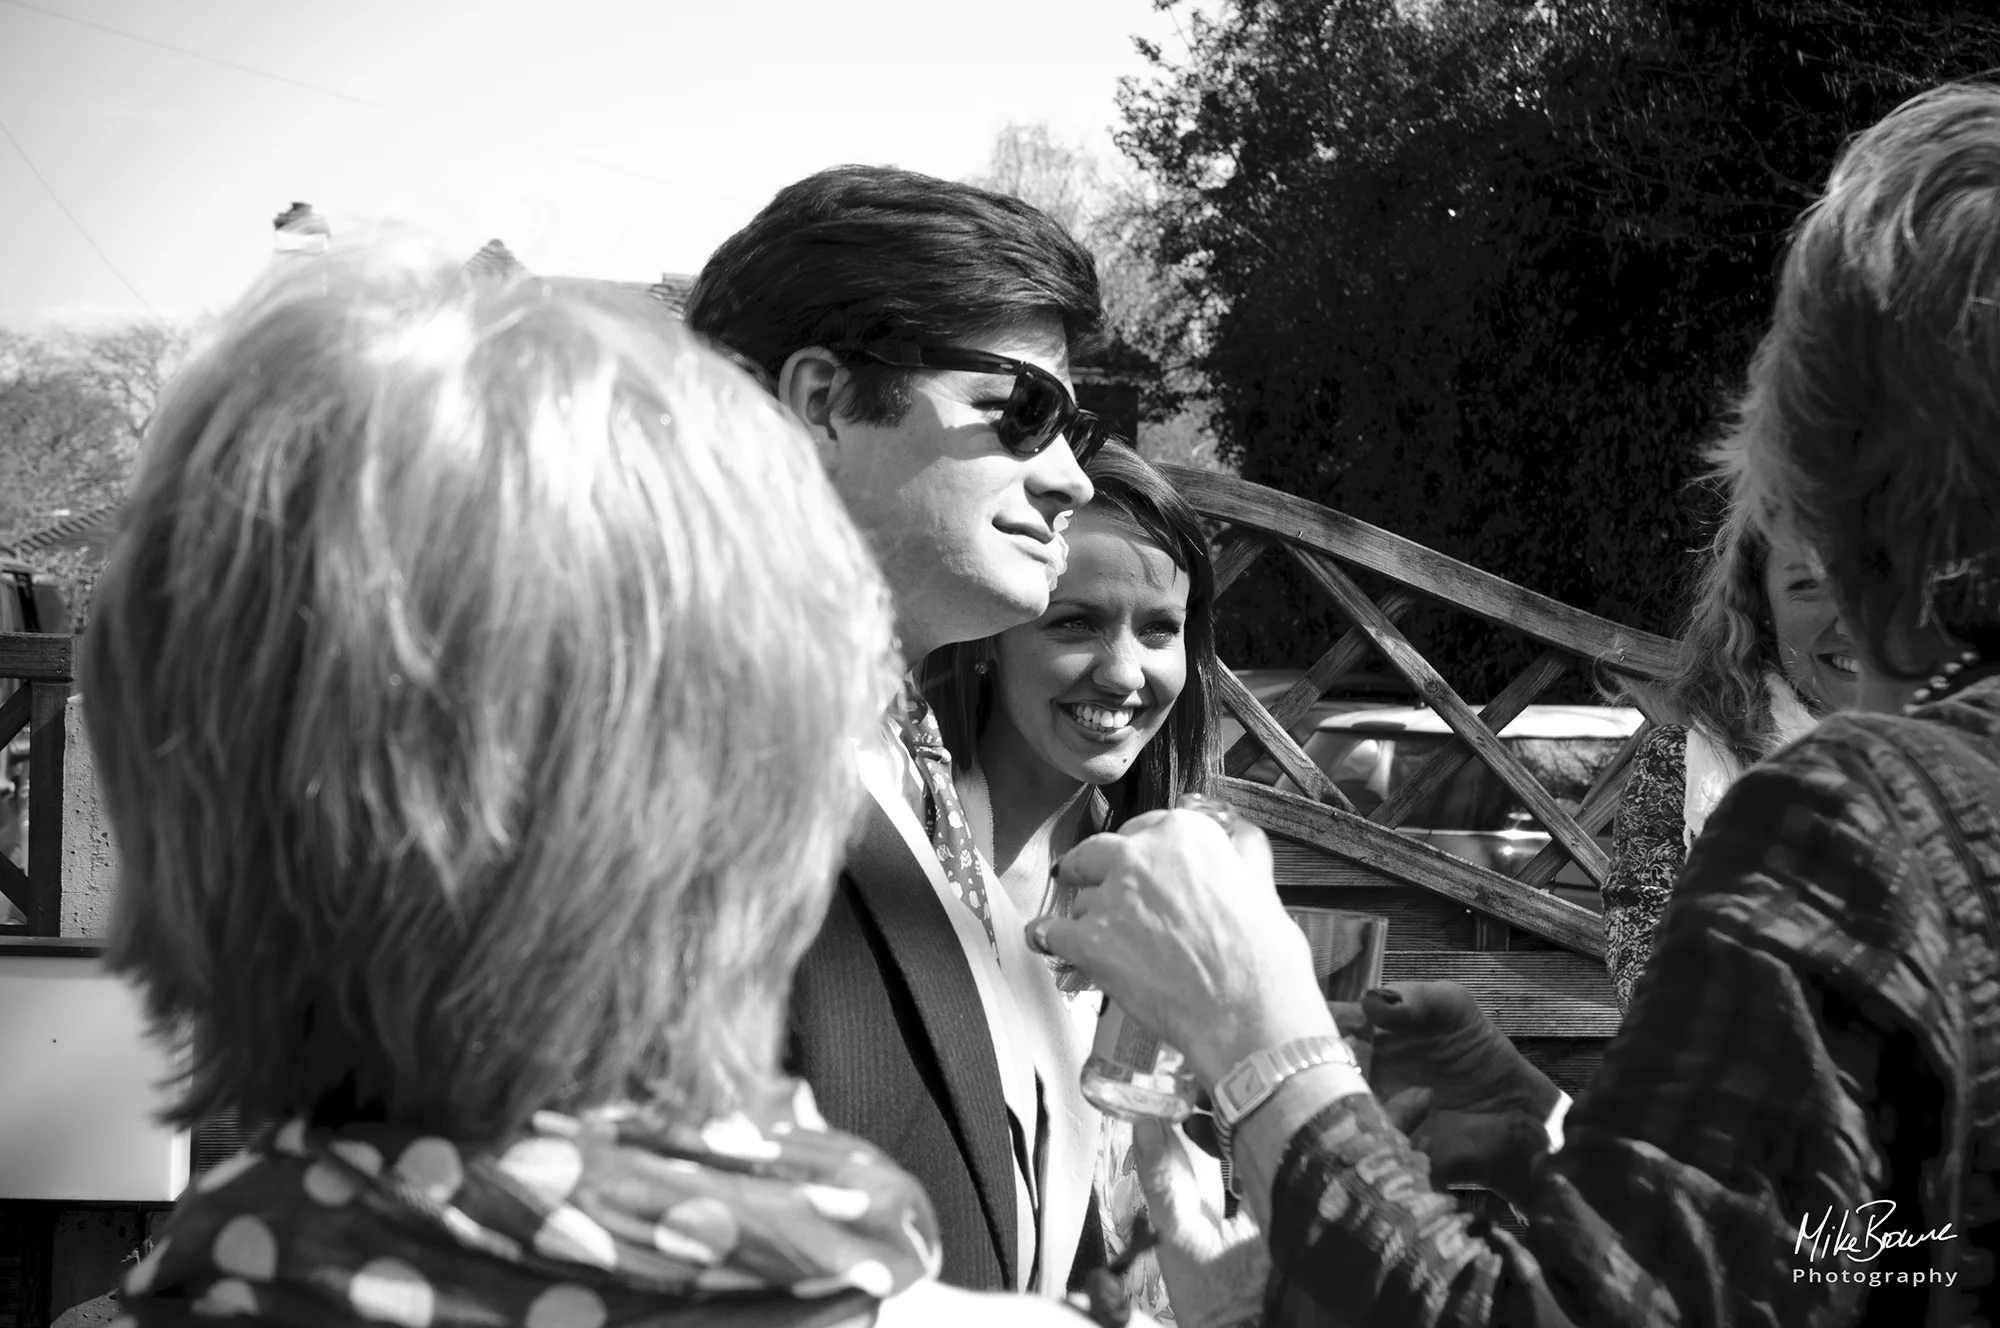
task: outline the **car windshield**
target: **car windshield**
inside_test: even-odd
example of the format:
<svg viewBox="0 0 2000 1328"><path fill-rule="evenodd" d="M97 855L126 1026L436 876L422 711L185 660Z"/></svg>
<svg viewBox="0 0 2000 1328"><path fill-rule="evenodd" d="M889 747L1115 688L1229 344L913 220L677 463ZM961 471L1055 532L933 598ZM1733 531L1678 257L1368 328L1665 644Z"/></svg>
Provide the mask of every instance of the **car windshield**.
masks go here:
<svg viewBox="0 0 2000 1328"><path fill-rule="evenodd" d="M1304 750L1366 817L1454 739L1451 735L1359 730L1317 731ZM1528 815L1518 796L1476 758L1461 766L1444 785L1422 801L1402 823L1406 828L1480 831L1544 829ZM1612 760L1622 743L1616 737L1509 738L1500 741L1566 810L1576 810L1596 777Z"/></svg>

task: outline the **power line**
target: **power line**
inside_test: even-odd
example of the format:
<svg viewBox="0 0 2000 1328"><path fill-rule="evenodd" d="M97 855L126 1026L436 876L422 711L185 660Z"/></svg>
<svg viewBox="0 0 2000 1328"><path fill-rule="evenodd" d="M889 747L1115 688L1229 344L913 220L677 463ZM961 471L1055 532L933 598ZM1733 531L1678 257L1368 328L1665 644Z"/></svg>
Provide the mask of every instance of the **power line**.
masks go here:
<svg viewBox="0 0 2000 1328"><path fill-rule="evenodd" d="M32 174L81 236L115 277L157 318L157 312L146 298L124 275L38 168L23 146L7 126L4 119L0 119L0 135L4 135Z"/></svg>
<svg viewBox="0 0 2000 1328"><path fill-rule="evenodd" d="M608 163L562 151L426 113L411 110L273 72L57 11L25 0L0 0L0 3L196 60L408 119L423 121L469 136L483 138L515 149L524 149L654 185L666 184L661 178Z"/></svg>

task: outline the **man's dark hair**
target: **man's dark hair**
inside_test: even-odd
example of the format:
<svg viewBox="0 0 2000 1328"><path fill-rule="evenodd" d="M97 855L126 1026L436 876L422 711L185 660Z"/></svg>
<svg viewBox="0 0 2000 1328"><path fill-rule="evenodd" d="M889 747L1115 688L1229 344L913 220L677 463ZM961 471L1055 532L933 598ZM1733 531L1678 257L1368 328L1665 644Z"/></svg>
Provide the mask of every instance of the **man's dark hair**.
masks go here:
<svg viewBox="0 0 2000 1328"><path fill-rule="evenodd" d="M1095 263L1088 251L1046 214L1017 198L900 169L851 165L827 169L784 188L749 224L721 245L699 273L684 310L688 325L777 375L791 353L813 344L833 349L891 342L946 343L1045 311L1060 318L1072 354L1088 349L1101 331L1103 315ZM852 388L840 408L870 423L894 423L908 407L907 370L851 360Z"/></svg>

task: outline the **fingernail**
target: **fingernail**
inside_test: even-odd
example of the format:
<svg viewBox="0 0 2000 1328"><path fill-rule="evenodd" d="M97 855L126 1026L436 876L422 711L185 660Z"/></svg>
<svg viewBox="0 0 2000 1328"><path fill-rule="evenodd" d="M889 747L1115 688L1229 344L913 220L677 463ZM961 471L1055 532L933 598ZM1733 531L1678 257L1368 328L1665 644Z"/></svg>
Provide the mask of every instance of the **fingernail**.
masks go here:
<svg viewBox="0 0 2000 1328"><path fill-rule="evenodd" d="M1386 989L1376 988L1368 991L1364 994L1388 1005L1399 1005L1402 999L1398 994Z"/></svg>
<svg viewBox="0 0 2000 1328"><path fill-rule="evenodd" d="M1038 917L1028 922L1024 929L1025 940L1029 948L1036 953L1046 956L1051 954L1045 943L1043 933L1050 920L1046 917Z"/></svg>

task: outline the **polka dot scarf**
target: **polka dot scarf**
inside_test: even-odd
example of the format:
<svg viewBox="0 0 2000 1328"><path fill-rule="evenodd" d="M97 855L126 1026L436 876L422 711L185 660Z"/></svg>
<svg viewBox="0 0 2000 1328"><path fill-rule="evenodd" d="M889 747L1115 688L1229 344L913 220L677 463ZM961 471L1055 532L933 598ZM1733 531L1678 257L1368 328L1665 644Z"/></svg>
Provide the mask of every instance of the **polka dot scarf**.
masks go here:
<svg viewBox="0 0 2000 1328"><path fill-rule="evenodd" d="M951 772L951 758L932 710L912 686L906 688L894 713L899 736L914 761L913 777L903 792L923 821L931 843L956 898L978 919L988 943L998 950L974 840L958 800Z"/></svg>
<svg viewBox="0 0 2000 1328"><path fill-rule="evenodd" d="M916 1182L863 1140L827 1131L803 1085L785 1085L780 1108L688 1127L664 1120L656 1110L627 1105L577 1118L540 1112L527 1135L499 1148L469 1150L438 1137L380 1124L321 1131L296 1120L267 1132L243 1152L195 1179L161 1237L121 1284L122 1328L237 1317L311 1328L367 1322L410 1328L595 1328L642 1323L691 1328L830 1328L871 1324L879 1301L937 1272L940 1256L932 1211Z"/></svg>

